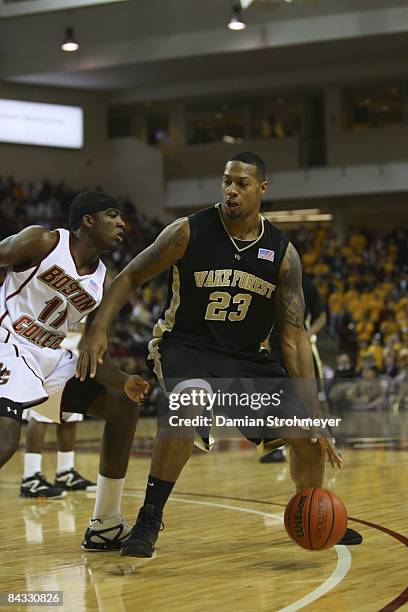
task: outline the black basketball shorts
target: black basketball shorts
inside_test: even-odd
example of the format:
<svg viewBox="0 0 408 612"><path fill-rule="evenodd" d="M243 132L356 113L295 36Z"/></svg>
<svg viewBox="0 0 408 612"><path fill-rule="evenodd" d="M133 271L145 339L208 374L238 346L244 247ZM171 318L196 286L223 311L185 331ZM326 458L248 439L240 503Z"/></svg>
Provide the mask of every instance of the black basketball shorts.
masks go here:
<svg viewBox="0 0 408 612"><path fill-rule="evenodd" d="M66 383L62 393L60 409L61 413L66 412L86 415L89 408L93 401L101 394L105 392L106 388L95 380L90 378L88 378L82 382L74 376Z"/></svg>
<svg viewBox="0 0 408 612"><path fill-rule="evenodd" d="M211 409L207 406L201 415L212 415L212 425L231 424L223 431L226 437L233 435L234 428L239 430L247 439L257 444L298 435L307 436L307 427L299 428L295 419L307 419L309 414L296 392L292 381L276 362L271 361L266 351L250 356L246 359L228 356L212 350L167 342L162 342L151 351L154 363L154 372L167 397L167 404L162 407L161 416L173 416L173 422L176 422L177 407L180 403L180 396L188 389L201 389L212 396ZM211 426L201 420L197 430L201 438L208 439Z"/></svg>

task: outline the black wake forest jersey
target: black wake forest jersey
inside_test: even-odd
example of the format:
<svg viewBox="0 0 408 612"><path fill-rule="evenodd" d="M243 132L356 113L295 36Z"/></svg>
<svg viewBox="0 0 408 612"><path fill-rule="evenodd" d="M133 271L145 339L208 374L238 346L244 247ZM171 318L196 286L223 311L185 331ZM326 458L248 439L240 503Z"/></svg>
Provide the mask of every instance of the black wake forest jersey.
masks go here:
<svg viewBox="0 0 408 612"><path fill-rule="evenodd" d="M262 216L260 236L253 241L234 240L224 225L220 205L218 204L188 217L190 228L190 239L185 255L170 271L167 306L153 331L154 338L161 339L160 344L175 343L206 348L233 355L248 357L248 353L258 353L260 343L267 338L275 320L275 294L280 266L286 251L288 241L284 234Z"/></svg>

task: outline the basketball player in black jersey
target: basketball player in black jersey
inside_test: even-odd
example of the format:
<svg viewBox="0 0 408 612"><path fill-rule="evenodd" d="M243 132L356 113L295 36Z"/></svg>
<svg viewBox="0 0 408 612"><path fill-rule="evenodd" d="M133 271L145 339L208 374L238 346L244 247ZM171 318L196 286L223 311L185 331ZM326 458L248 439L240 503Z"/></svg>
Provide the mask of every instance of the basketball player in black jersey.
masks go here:
<svg viewBox="0 0 408 612"><path fill-rule="evenodd" d="M153 360L156 376L167 393L176 391L190 394L192 404L195 391L209 388L209 380L231 378L269 379L272 389L276 378L286 376L259 349L261 343L268 335L278 316L281 328L281 349L287 374L291 377L302 402L294 401L292 415L305 414L320 415L320 411L310 344L304 328L304 305L301 264L297 252L281 232L260 215L261 200L267 189L265 163L254 153L243 153L234 156L227 162L222 181L223 202L186 218L178 219L164 230L154 243L133 259L112 283L88 332L78 365L77 376L84 380L89 372L92 378L107 349L107 328L120 309L130 298L135 289L166 269L170 269L168 305L153 332L149 357ZM128 539L122 545L121 554L142 557L152 556L160 527L163 507L181 471L192 452L195 429L187 426L176 436L169 437L167 428L158 428L144 504ZM309 437L284 437L274 430L261 432L261 438L244 431L244 435L265 445L276 442L277 437L287 439L291 450L291 475L298 491L308 487L322 487L326 454L333 466L342 467L342 460L326 432L313 431ZM184 414L194 415L191 405L184 410ZM348 529L348 535L359 535Z"/></svg>

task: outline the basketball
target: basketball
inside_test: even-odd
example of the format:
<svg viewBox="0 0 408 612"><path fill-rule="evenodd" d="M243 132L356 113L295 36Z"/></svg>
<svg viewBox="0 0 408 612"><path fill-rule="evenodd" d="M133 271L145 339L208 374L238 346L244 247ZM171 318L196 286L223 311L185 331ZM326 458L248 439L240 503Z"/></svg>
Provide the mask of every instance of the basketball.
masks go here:
<svg viewBox="0 0 408 612"><path fill-rule="evenodd" d="M309 550L320 550L327 549L339 542L345 533L347 526L347 511L341 499L332 492L321 488L308 488L292 497L286 508L284 517L285 527L289 537L302 547Z"/></svg>

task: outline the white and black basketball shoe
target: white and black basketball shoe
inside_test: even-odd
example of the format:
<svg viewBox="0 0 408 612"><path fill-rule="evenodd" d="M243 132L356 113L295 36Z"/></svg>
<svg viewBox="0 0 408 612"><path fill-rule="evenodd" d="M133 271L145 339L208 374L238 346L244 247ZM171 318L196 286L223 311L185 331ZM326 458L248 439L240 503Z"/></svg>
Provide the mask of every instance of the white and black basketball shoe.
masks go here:
<svg viewBox="0 0 408 612"><path fill-rule="evenodd" d="M57 473L55 479L54 486L62 489L66 491L96 491L96 483L89 480L80 475L74 468L70 468L72 469Z"/></svg>
<svg viewBox="0 0 408 612"><path fill-rule="evenodd" d="M20 497L31 498L39 498L58 499L63 497L67 494L61 487L53 485L47 481L43 474L38 472L33 475L22 479L20 490Z"/></svg>
<svg viewBox="0 0 408 612"><path fill-rule="evenodd" d="M122 517L119 515L102 521L99 519L91 519L90 523L85 533L84 539L82 543L82 549L90 552L119 551L123 543L129 535L131 528Z"/></svg>

